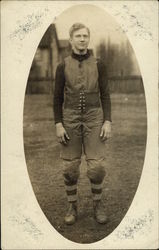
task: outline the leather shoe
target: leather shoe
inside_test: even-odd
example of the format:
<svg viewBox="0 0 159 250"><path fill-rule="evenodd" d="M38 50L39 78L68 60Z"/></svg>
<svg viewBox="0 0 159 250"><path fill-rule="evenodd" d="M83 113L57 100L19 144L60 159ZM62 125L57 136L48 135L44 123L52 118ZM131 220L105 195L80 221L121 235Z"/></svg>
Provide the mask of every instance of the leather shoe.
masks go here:
<svg viewBox="0 0 159 250"><path fill-rule="evenodd" d="M102 204L101 200L99 201L93 201L94 213L95 218L98 223L103 224L107 223L108 219L105 213L103 204Z"/></svg>
<svg viewBox="0 0 159 250"><path fill-rule="evenodd" d="M66 224L68 225L72 225L76 222L77 216L77 204L75 203L70 203L70 205L67 213L64 219Z"/></svg>

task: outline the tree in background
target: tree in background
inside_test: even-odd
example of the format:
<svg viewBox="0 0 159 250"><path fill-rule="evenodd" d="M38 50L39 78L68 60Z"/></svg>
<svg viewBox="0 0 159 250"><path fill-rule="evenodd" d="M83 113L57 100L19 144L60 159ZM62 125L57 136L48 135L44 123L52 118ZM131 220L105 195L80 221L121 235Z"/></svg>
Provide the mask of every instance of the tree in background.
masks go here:
<svg viewBox="0 0 159 250"><path fill-rule="evenodd" d="M131 47L128 41L126 43L116 44L111 43L110 39L108 39L107 44L103 39L97 47L97 57L101 59L105 65L107 69L108 77L117 76L129 76L133 74L133 70L134 66L133 67L132 52L133 52Z"/></svg>

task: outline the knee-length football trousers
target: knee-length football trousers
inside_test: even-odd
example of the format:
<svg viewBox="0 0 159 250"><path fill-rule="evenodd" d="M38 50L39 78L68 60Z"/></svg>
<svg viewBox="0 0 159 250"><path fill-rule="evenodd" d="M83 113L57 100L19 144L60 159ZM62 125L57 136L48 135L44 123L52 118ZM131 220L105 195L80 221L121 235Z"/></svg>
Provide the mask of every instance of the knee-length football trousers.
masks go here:
<svg viewBox="0 0 159 250"><path fill-rule="evenodd" d="M106 174L105 169L106 162L105 161L105 143L101 141L100 137L101 129L103 122L103 112L101 107L86 110L85 112L81 112L80 110L66 109L63 110L63 124L68 134L70 139L67 143L67 145L61 145L61 151L60 156L62 160L64 181L66 190L67 198L69 202L77 202L77 184L80 173L79 168L81 161L82 152L83 154L84 152L87 165L87 175L90 181L93 200L100 200L102 195L102 188L103 180Z"/></svg>

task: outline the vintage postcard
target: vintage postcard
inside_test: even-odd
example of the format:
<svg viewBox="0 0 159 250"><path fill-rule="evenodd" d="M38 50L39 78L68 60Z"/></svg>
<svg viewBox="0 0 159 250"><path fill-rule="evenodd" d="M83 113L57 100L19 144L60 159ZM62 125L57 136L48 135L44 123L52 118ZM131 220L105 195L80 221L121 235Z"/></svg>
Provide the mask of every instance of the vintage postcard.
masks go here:
<svg viewBox="0 0 159 250"><path fill-rule="evenodd" d="M36 250L43 249L154 249L159 248L158 233L158 79L158 1L1 1L1 31L2 106L2 169L2 249Z"/></svg>

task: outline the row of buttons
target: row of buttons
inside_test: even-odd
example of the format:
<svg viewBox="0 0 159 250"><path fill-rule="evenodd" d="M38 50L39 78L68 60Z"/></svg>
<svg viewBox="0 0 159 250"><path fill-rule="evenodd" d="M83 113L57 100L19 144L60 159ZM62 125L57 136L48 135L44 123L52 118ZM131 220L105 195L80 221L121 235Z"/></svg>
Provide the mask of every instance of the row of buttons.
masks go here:
<svg viewBox="0 0 159 250"><path fill-rule="evenodd" d="M80 104L78 105L78 109L86 110L85 109L85 97L84 92L80 92Z"/></svg>

